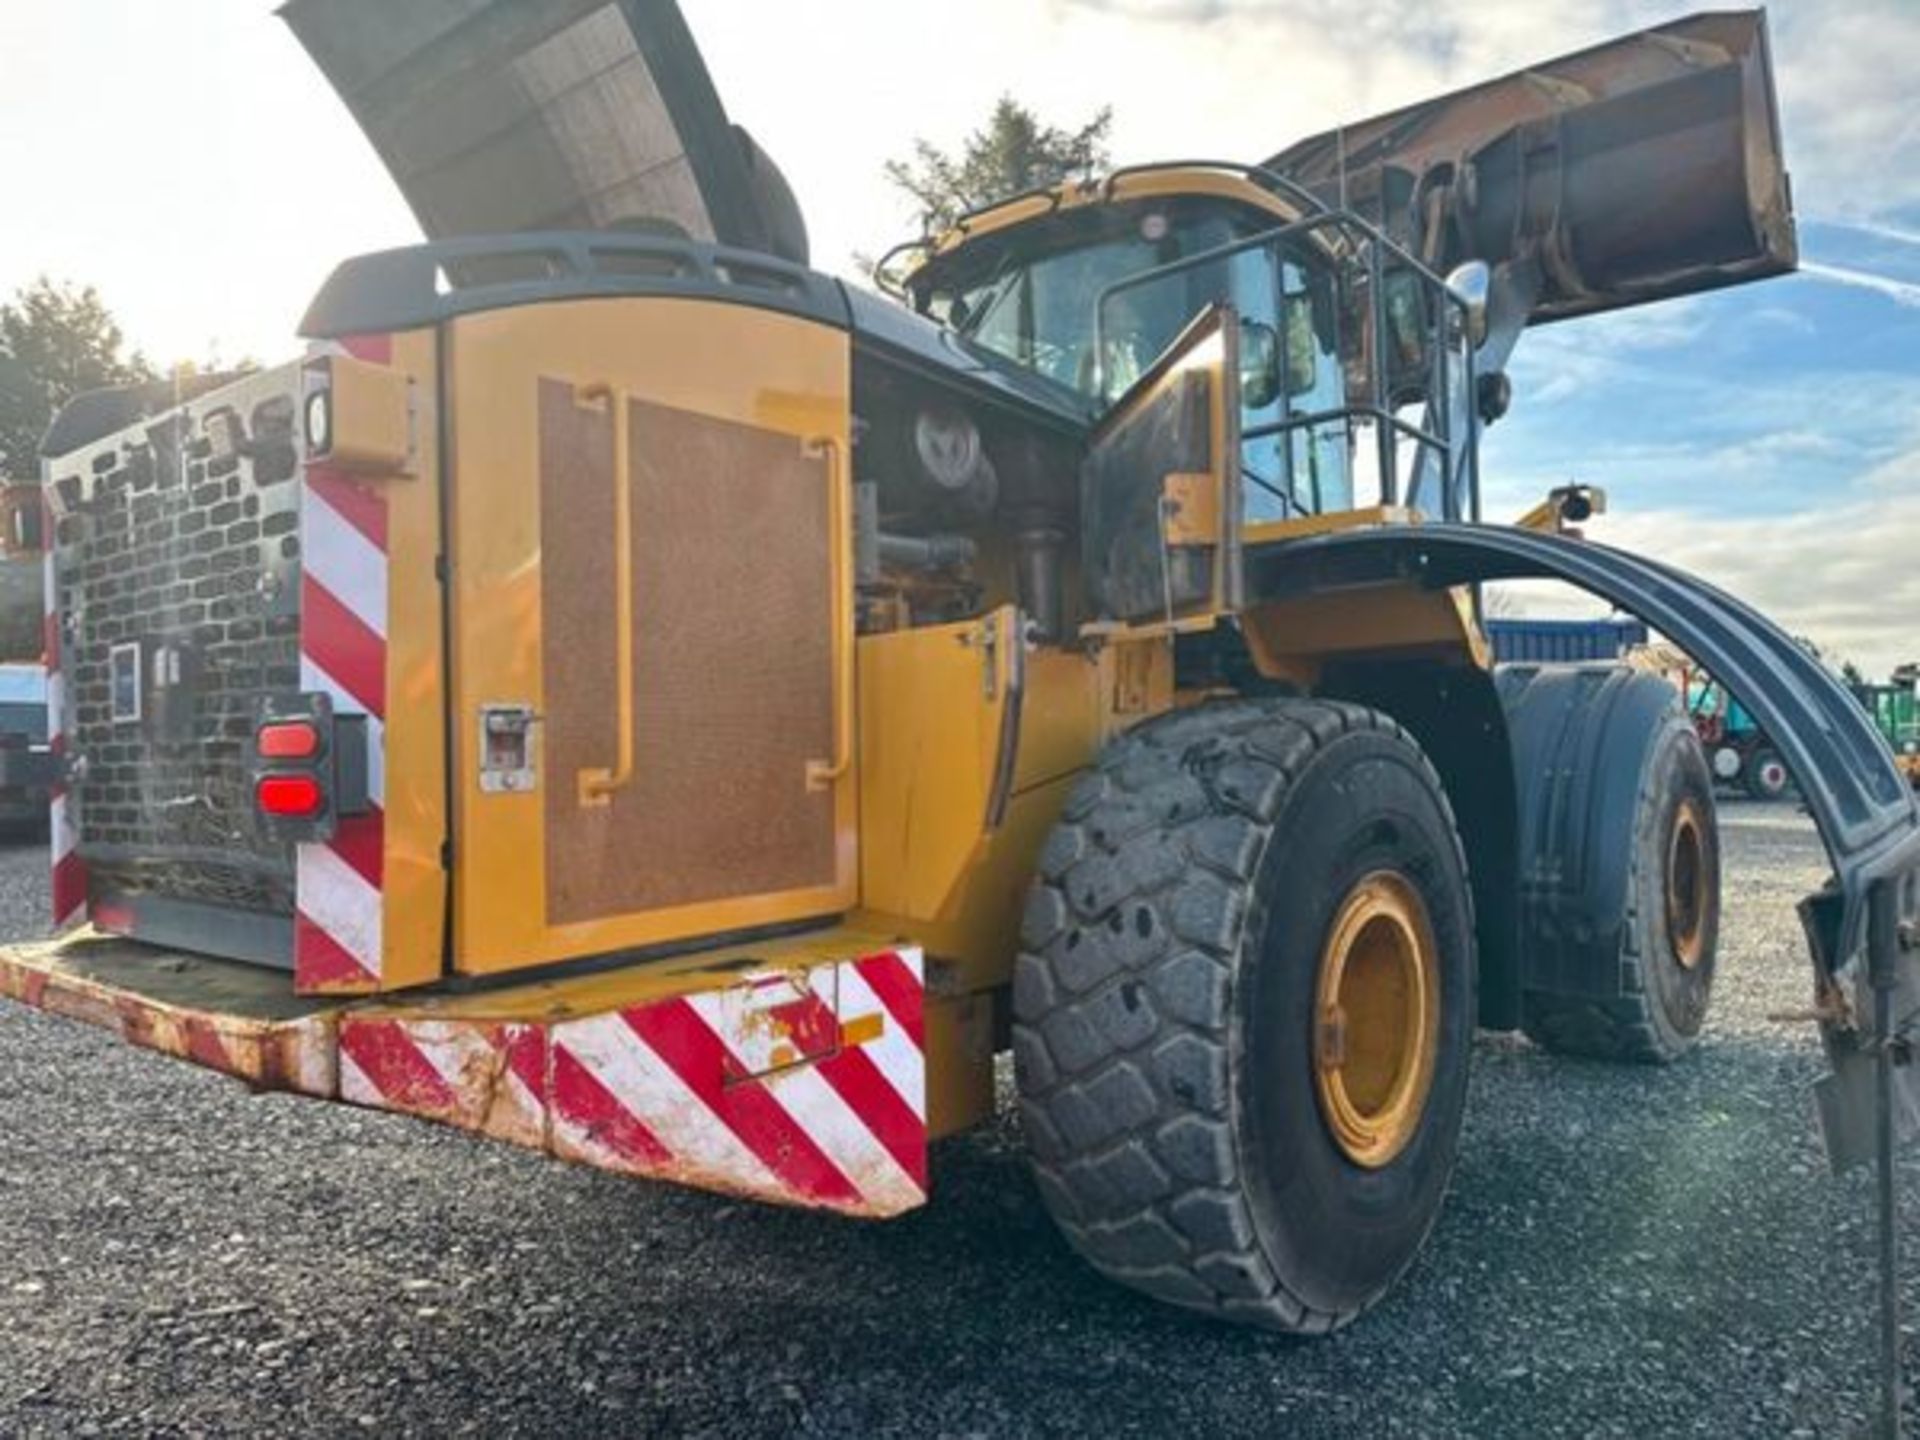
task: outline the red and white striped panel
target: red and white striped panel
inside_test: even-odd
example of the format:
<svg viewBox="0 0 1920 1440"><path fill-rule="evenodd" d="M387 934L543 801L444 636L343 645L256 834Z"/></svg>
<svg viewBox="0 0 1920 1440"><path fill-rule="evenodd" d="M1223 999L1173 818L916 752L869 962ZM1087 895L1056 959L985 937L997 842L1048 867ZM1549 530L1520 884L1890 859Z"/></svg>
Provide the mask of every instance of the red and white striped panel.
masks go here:
<svg viewBox="0 0 1920 1440"><path fill-rule="evenodd" d="M918 950L901 950L808 972L807 993L782 1020L796 1038L818 1031L823 1007L832 1017L837 1043L823 1056L756 1073L753 1050L771 1016L737 1004L738 991L709 992L558 1024L552 1030L550 1102L553 1150L565 1158L776 1202L884 1216L924 1204L927 1192L922 960Z"/></svg>
<svg viewBox="0 0 1920 1440"><path fill-rule="evenodd" d="M749 976L736 986L539 1026L344 1016L340 1036L341 1099L444 1121L545 1148L577 1162L775 1202L871 1216L895 1215L924 1203L928 1189L922 957L914 948L806 970Z"/></svg>
<svg viewBox="0 0 1920 1440"><path fill-rule="evenodd" d="M51 789L49 821L52 875L52 918L55 931L70 927L85 918L88 885L85 864L77 852L77 835L72 798L64 780L57 780ZM46 675L49 748L56 759L67 752L67 696L62 662L61 623L59 618L55 518L50 507L43 503L42 522L46 545L43 564L43 663Z"/></svg>
<svg viewBox="0 0 1920 1440"><path fill-rule="evenodd" d="M367 716L370 812L342 819L332 842L299 844L296 857L295 988L302 993L358 993L379 989L382 971L384 832L384 723L386 711L388 569L387 502L382 493L329 466L307 465L301 499L300 669L302 690L329 694L335 714ZM351 338L338 348L362 360L385 364L392 356L389 336Z"/></svg>
<svg viewBox="0 0 1920 1440"><path fill-rule="evenodd" d="M539 1149L546 1145L545 1096L547 1064L547 1029L539 1024L459 1022L343 1015L339 1035L339 1097L353 1104L399 1111L440 1121Z"/></svg>

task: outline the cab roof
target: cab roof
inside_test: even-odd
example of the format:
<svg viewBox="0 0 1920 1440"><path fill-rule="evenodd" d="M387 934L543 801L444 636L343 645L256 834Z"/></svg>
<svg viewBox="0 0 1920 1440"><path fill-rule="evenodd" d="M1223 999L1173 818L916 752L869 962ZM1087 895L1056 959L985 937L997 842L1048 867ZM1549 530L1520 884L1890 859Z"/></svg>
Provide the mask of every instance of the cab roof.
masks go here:
<svg viewBox="0 0 1920 1440"><path fill-rule="evenodd" d="M1320 207L1317 201L1282 178L1236 162L1184 161L1126 167L1101 177L1074 180L1008 197L966 214L942 233L906 243L892 253L910 255L902 280L909 284L924 266L958 252L972 242L1061 212L1152 198L1213 197L1240 202L1272 214L1276 225L1289 223Z"/></svg>

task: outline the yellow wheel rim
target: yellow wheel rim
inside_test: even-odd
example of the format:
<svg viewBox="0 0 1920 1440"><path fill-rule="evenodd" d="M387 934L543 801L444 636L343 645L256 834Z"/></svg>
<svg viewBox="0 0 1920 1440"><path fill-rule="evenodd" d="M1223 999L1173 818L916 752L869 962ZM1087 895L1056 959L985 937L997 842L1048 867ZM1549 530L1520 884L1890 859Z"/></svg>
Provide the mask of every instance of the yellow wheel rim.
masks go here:
<svg viewBox="0 0 1920 1440"><path fill-rule="evenodd" d="M1358 881L1339 906L1321 953L1317 983L1313 1076L1323 1119L1341 1152L1356 1165L1379 1169L1394 1160L1418 1133L1436 1067L1440 1016L1439 958L1427 910L1418 892L1399 874L1377 870Z"/></svg>
<svg viewBox="0 0 1920 1440"><path fill-rule="evenodd" d="M1675 960L1685 969L1692 969L1700 963L1705 949L1706 919L1711 900L1707 883L1702 821L1693 801L1686 801L1676 816L1668 849L1666 869L1666 919L1669 942Z"/></svg>

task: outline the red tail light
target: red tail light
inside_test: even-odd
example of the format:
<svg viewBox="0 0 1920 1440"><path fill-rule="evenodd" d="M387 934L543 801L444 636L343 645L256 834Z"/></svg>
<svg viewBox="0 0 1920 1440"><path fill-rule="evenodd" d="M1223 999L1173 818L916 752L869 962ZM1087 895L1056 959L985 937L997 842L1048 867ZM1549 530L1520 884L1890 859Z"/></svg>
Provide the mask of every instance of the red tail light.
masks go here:
<svg viewBox="0 0 1920 1440"><path fill-rule="evenodd" d="M257 751L261 758L272 760L303 760L312 758L319 753L321 741L318 729L314 725L304 722L278 722L262 725L257 734Z"/></svg>
<svg viewBox="0 0 1920 1440"><path fill-rule="evenodd" d="M261 811L270 816L290 818L308 818L319 814L324 802L324 793L318 780L313 776L301 774L265 776L259 780L256 790L257 803Z"/></svg>

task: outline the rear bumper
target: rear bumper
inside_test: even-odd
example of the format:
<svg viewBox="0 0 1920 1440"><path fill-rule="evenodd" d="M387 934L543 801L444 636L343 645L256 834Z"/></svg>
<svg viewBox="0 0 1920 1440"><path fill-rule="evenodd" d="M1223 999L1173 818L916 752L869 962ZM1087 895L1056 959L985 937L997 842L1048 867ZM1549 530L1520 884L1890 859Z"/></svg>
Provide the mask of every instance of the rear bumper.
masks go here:
<svg viewBox="0 0 1920 1440"><path fill-rule="evenodd" d="M915 1208L927 1199L927 1097L923 963L919 951L836 930L647 966L484 992L369 1003L296 996L289 976L87 932L53 942L0 946L0 997L113 1031L132 1044L220 1071L261 1089L291 1092L439 1121L596 1167L786 1204L882 1218Z"/></svg>
<svg viewBox="0 0 1920 1440"><path fill-rule="evenodd" d="M284 978L247 967L210 962L82 932L58 940L0 946L0 997L111 1031L129 1043L232 1075L257 1088L331 1098L337 1089L335 1012L293 1000Z"/></svg>

